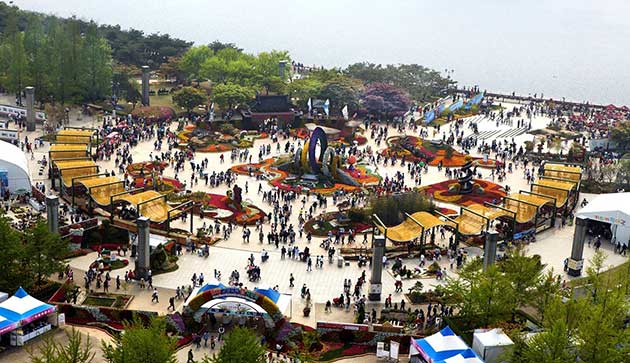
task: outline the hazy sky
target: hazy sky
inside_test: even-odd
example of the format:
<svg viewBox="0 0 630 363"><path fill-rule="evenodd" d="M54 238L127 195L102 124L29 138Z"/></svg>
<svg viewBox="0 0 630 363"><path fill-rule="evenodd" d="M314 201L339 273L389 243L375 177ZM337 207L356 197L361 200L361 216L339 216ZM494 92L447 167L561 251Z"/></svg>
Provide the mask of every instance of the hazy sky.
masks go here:
<svg viewBox="0 0 630 363"><path fill-rule="evenodd" d="M177 0L16 0L15 4L22 8L66 16L74 15L102 23L119 24L124 28L132 27L148 32L162 32L201 44L217 39L226 42L233 42L250 52L274 49L288 49L293 58L309 65L342 66L359 61L371 61L377 63L419 63L439 70L454 69L454 77L462 83L505 92L540 93L550 96L606 103L630 103L630 22L626 20L630 10L630 2L621 0L458 0L430 1L320 0L312 1L290 0L231 0L225 1Z"/></svg>

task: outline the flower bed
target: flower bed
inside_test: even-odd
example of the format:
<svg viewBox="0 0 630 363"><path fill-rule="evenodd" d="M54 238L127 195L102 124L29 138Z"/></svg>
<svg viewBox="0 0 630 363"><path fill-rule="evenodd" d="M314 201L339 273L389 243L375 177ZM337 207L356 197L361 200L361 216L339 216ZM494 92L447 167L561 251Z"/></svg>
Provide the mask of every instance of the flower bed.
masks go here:
<svg viewBox="0 0 630 363"><path fill-rule="evenodd" d="M135 108L131 113L134 118L145 118L149 120L156 121L164 121L172 119L175 117L175 112L172 108L165 106L146 106Z"/></svg>
<svg viewBox="0 0 630 363"><path fill-rule="evenodd" d="M418 188L419 192L425 193L437 200L450 203L466 206L472 204L482 204L488 202L496 204L500 202L507 194L502 186L488 181L477 179L473 179L475 187L472 193L462 195L449 191L449 187L454 184L458 184L457 179L452 179Z"/></svg>
<svg viewBox="0 0 630 363"><path fill-rule="evenodd" d="M336 219L341 212L331 212L329 213L325 213L315 218L309 220L305 223L304 228L305 231L317 237L327 237L329 232L335 235L340 232L340 226L334 227L330 222ZM356 233L360 233L373 227L368 224L360 222L350 221L348 226L344 227L344 234L348 235L348 229L351 228ZM315 228L315 225L320 221L321 221L318 226L320 228Z"/></svg>

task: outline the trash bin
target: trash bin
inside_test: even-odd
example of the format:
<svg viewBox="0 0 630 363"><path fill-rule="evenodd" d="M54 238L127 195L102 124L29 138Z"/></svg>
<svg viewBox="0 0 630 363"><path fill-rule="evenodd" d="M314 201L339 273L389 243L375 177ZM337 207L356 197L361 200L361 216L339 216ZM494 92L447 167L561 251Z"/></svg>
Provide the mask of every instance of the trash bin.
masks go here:
<svg viewBox="0 0 630 363"><path fill-rule="evenodd" d="M337 259L337 264L339 268L342 268L344 264L344 258L342 256L338 256Z"/></svg>

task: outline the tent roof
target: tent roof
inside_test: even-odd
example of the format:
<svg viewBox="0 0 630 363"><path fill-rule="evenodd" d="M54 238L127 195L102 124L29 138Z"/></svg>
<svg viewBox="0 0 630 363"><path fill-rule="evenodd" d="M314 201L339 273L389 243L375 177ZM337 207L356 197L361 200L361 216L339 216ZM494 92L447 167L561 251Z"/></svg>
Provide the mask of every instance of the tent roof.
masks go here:
<svg viewBox="0 0 630 363"><path fill-rule="evenodd" d="M422 339L412 340L412 343L418 350L423 357L427 358L432 362L437 362L452 357L469 349L466 343L447 326L437 333Z"/></svg>
<svg viewBox="0 0 630 363"><path fill-rule="evenodd" d="M511 345L513 344L513 341L504 333L499 329L493 329L483 332L474 332L474 338L475 338L486 347L496 346Z"/></svg>
<svg viewBox="0 0 630 363"><path fill-rule="evenodd" d="M17 322L22 322L26 323L48 314L56 309L56 307L45 303L34 298L27 293L20 287L13 296L0 304L0 315L9 320Z"/></svg>
<svg viewBox="0 0 630 363"><path fill-rule="evenodd" d="M586 206L576 213L576 217L591 219L613 224L630 227L630 192L626 192L624 193L612 193L599 195L589 202Z"/></svg>
<svg viewBox="0 0 630 363"><path fill-rule="evenodd" d="M436 363L484 363L476 354L473 350L469 348L463 352L460 353L454 356L438 362Z"/></svg>
<svg viewBox="0 0 630 363"><path fill-rule="evenodd" d="M6 162L14 165L20 169L23 170L30 182L28 163L26 155L21 149L14 145L10 143L4 141L0 141L0 159Z"/></svg>

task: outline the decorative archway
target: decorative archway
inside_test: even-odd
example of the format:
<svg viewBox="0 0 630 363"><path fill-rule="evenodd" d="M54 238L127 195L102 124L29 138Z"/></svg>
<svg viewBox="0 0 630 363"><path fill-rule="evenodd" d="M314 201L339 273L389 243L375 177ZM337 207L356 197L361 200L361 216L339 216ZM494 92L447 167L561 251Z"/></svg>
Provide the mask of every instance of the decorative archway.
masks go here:
<svg viewBox="0 0 630 363"><path fill-rule="evenodd" d="M227 288L216 288L205 291L197 295L189 302L188 307L193 314L198 311L206 303L212 300L228 297L234 297L241 298L258 306L266 312L272 320L276 328L279 329L287 323L284 315L273 301L266 296L255 291L234 287L229 287Z"/></svg>
<svg viewBox="0 0 630 363"><path fill-rule="evenodd" d="M322 162L325 151L328 147L327 137L323 129L318 127L313 130L312 134L308 143L308 154L309 164L311 169L313 173L318 174L321 169L318 161ZM316 155L316 148L318 140L321 148L320 153L318 158Z"/></svg>

